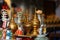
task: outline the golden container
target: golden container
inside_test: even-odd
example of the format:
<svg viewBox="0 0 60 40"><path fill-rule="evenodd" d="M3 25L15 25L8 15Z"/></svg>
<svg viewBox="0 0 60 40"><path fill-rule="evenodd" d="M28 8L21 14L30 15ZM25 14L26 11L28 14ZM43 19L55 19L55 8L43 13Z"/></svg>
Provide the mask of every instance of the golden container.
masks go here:
<svg viewBox="0 0 60 40"><path fill-rule="evenodd" d="M14 35L14 33L15 33L18 28L17 24L15 23L13 17L10 22L9 27Z"/></svg>
<svg viewBox="0 0 60 40"><path fill-rule="evenodd" d="M32 32L34 36L37 36L38 34L37 30L40 24L39 20L38 19L36 12L32 21L33 27L33 32Z"/></svg>
<svg viewBox="0 0 60 40"><path fill-rule="evenodd" d="M27 9L26 11L26 16L24 24L24 28L27 33L25 34L28 36L30 36L30 33L32 25L28 18L29 18L29 14L27 13L29 13Z"/></svg>
<svg viewBox="0 0 60 40"><path fill-rule="evenodd" d="M37 26L37 28L40 24L40 22L38 18L36 12L32 21L33 26Z"/></svg>
<svg viewBox="0 0 60 40"><path fill-rule="evenodd" d="M24 27L26 28L24 28L26 31L27 32L26 35L30 36L30 32L32 27L31 28L31 23L27 22L24 24Z"/></svg>

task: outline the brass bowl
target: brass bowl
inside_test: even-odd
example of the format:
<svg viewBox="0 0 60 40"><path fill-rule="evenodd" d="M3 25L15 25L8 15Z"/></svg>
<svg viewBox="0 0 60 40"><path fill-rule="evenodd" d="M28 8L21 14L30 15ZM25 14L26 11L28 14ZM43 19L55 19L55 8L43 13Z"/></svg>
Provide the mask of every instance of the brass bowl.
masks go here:
<svg viewBox="0 0 60 40"><path fill-rule="evenodd" d="M30 34L30 32L32 28L32 24L29 22L28 22L24 24L24 28L25 32L28 32L25 34L29 36Z"/></svg>

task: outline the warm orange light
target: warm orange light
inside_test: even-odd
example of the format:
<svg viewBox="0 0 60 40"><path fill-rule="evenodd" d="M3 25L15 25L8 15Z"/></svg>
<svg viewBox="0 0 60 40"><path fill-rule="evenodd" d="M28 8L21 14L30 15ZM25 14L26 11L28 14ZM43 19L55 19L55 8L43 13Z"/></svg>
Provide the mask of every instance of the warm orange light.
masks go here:
<svg viewBox="0 0 60 40"><path fill-rule="evenodd" d="M38 14L42 14L42 10L37 10L36 13Z"/></svg>
<svg viewBox="0 0 60 40"><path fill-rule="evenodd" d="M11 5L11 0L4 0L10 8Z"/></svg>

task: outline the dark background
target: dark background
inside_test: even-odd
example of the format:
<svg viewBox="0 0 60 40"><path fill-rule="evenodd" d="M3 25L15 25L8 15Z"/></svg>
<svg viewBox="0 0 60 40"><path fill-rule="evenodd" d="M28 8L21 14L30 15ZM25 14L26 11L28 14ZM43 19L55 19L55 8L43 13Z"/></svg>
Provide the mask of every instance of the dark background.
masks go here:
<svg viewBox="0 0 60 40"><path fill-rule="evenodd" d="M55 10L58 5L60 4L59 0L11 0L12 2L12 6L16 7L17 6L21 4L22 2L26 4L27 8L28 7L31 5L37 7L37 9L39 9L43 10L46 15L48 14L48 15L52 13L52 11L55 15ZM3 3L4 2L0 3L0 9L1 11L1 7Z"/></svg>

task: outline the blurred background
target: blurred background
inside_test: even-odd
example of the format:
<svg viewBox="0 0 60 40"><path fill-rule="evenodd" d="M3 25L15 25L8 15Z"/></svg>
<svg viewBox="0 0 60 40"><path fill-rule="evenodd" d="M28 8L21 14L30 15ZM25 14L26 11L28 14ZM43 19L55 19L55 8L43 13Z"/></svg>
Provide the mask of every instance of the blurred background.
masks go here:
<svg viewBox="0 0 60 40"><path fill-rule="evenodd" d="M11 0L12 2L11 3L12 7L16 8L17 7L23 7L24 9L24 7L29 9L30 10L32 11L29 13L33 14L34 13L34 9L36 6L37 10L42 10L43 12L44 15L45 13L45 22L47 25L47 31L48 35L47 36L51 39L49 40L54 40L55 36L57 40L59 40L60 38L59 34L60 36L60 0ZM7 3L3 1L5 0L0 0L0 12L2 8L2 5L5 4ZM0 15L0 20L1 18L1 13ZM0 24L2 24L2 22L0 22ZM20 5L24 4L23 5L23 6ZM0 25L0 26L1 26L1 25Z"/></svg>
<svg viewBox="0 0 60 40"><path fill-rule="evenodd" d="M28 0L30 1L26 0L16 0L18 1L14 0L10 0L12 1L12 6L16 7L19 6L20 6L20 4L24 3L28 9L30 6L34 6L38 8L37 9L43 10L43 12L47 15L49 15L53 13L54 14L58 16L59 16L60 3L60 0ZM4 2L4 0L0 0L0 9L1 11L1 7Z"/></svg>

